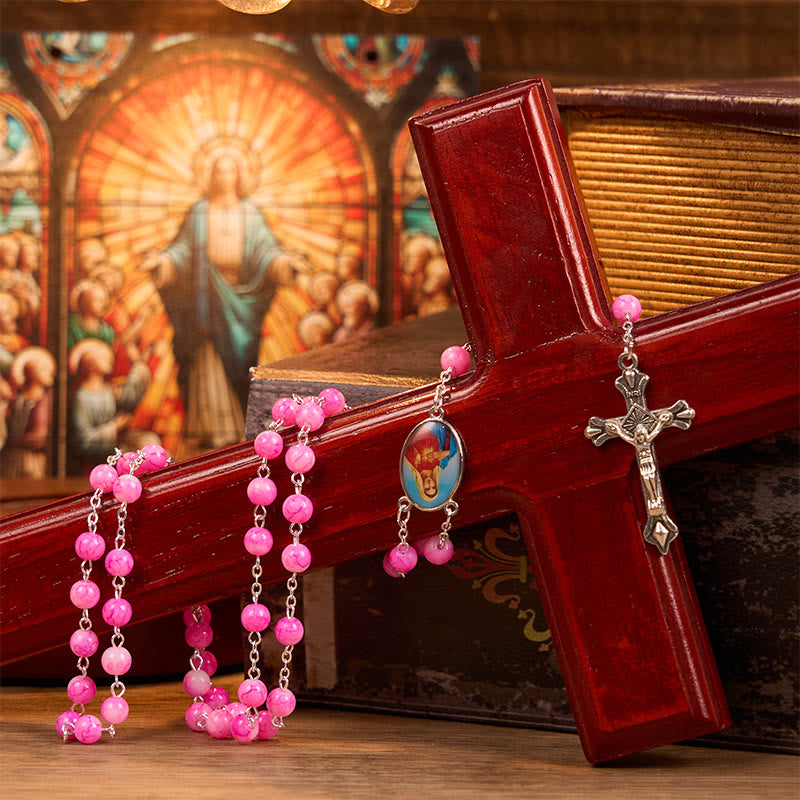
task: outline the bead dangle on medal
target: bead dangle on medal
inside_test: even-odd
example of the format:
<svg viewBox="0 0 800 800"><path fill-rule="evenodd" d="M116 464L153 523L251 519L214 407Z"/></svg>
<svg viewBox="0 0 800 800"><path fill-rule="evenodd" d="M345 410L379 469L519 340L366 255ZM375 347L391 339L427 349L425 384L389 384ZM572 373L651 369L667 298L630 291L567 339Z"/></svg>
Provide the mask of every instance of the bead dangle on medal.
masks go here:
<svg viewBox="0 0 800 800"><path fill-rule="evenodd" d="M448 347L442 354L440 362L442 368L428 417L413 428L405 440L400 456L400 480L404 493L398 500L397 518L399 542L384 556L383 567L389 576L404 577L417 565L419 551L429 562L439 565L447 563L452 557L454 549L449 536L453 518L458 513L459 505L453 498L462 480L464 469L464 448L459 434L453 426L444 419L444 403L449 387L449 379L465 374L470 368L469 345ZM444 510L445 519L439 532L412 546L408 541L408 525L412 507L425 511Z"/></svg>

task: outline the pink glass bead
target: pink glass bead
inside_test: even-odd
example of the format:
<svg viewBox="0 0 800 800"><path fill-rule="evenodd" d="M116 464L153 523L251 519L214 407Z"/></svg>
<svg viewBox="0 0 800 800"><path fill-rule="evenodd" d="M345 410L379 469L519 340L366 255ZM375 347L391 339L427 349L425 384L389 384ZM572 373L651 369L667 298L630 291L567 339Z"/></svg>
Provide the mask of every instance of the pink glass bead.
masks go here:
<svg viewBox="0 0 800 800"><path fill-rule="evenodd" d="M137 453L132 451L128 451L121 456L116 463L116 470L118 475L129 474L130 472L130 465L137 457Z"/></svg>
<svg viewBox="0 0 800 800"><path fill-rule="evenodd" d="M346 402L344 395L341 391L333 387L329 387L321 391L318 396L323 402L322 408L326 417L333 415L340 412L345 408Z"/></svg>
<svg viewBox="0 0 800 800"><path fill-rule="evenodd" d="M642 309L640 301L635 296L628 294L624 294L617 297L612 304L612 315L616 321L622 323L626 321L626 315L629 315L631 322L635 322L640 318Z"/></svg>
<svg viewBox="0 0 800 800"><path fill-rule="evenodd" d="M212 710L210 706L204 702L195 702L190 705L185 714L185 720L189 728L195 731L201 731L205 730L205 721L203 718L203 725L200 724L200 720L203 716L207 716Z"/></svg>
<svg viewBox="0 0 800 800"><path fill-rule="evenodd" d="M102 735L102 723L100 719L92 715L82 715L75 723L75 738L80 742L84 744L92 744L98 741Z"/></svg>
<svg viewBox="0 0 800 800"><path fill-rule="evenodd" d="M270 478L262 477L256 477L249 482L247 489L247 494L249 501L255 505L267 506L274 502L277 496L277 488L274 482Z"/></svg>
<svg viewBox="0 0 800 800"><path fill-rule="evenodd" d="M441 354L440 363L443 371L451 367L453 378L464 374L469 370L471 362L469 352L462 347L458 346L452 346L445 349Z"/></svg>
<svg viewBox="0 0 800 800"><path fill-rule="evenodd" d="M183 680L183 688L190 697L197 697L205 695L211 688L211 678L204 670L192 669L187 672Z"/></svg>
<svg viewBox="0 0 800 800"><path fill-rule="evenodd" d="M101 657L101 663L103 668L106 673L112 676L118 676L126 674L129 670L132 664L132 658L130 652L124 647L121 646L117 647L113 646L107 648L103 653Z"/></svg>
<svg viewBox="0 0 800 800"><path fill-rule="evenodd" d="M382 563L383 568L386 574L394 578L398 578L403 577L400 572L399 572L391 566L389 559L392 551L389 551L384 555Z"/></svg>
<svg viewBox="0 0 800 800"><path fill-rule="evenodd" d="M118 474L114 467L106 463L95 466L91 471L89 477L90 484L94 490L100 489L104 492L111 491L118 476Z"/></svg>
<svg viewBox="0 0 800 800"><path fill-rule="evenodd" d="M245 606L241 613L241 623L245 630L252 632L262 632L269 626L270 620L270 613L267 607L258 603L252 603Z"/></svg>
<svg viewBox="0 0 800 800"><path fill-rule="evenodd" d="M318 403L305 403L298 408L295 415L295 422L300 429L306 427L311 431L316 431L323 425L325 418L325 413L322 408Z"/></svg>
<svg viewBox="0 0 800 800"><path fill-rule="evenodd" d="M302 640L304 633L304 628L302 622L298 619L294 617L283 617L276 623L275 630L275 636L278 642L286 646L298 644Z"/></svg>
<svg viewBox="0 0 800 800"><path fill-rule="evenodd" d="M132 611L131 604L126 600L122 598L111 598L104 603L102 610L102 617L105 623L113 627L120 627L126 625L131 621L132 615Z"/></svg>
<svg viewBox="0 0 800 800"><path fill-rule="evenodd" d="M70 600L75 607L81 609L90 609L98 604L100 597L100 590L95 582L88 580L79 580L73 584L70 590Z"/></svg>
<svg viewBox="0 0 800 800"><path fill-rule="evenodd" d="M291 714L295 708L296 704L295 696L291 690L278 687L269 692L267 700L267 708L274 715L282 718Z"/></svg>
<svg viewBox="0 0 800 800"><path fill-rule="evenodd" d="M113 493L115 498L121 503L132 503L140 498L142 491L141 482L135 475L124 474L119 476L113 487Z"/></svg>
<svg viewBox="0 0 800 800"><path fill-rule="evenodd" d="M238 688L237 693L239 701L249 708L257 708L265 703L268 693L267 688L263 681L256 679L244 679Z"/></svg>
<svg viewBox="0 0 800 800"><path fill-rule="evenodd" d="M271 459L277 458L283 450L283 439L276 431L266 430L258 434L254 442L254 449L257 455L262 458Z"/></svg>
<svg viewBox="0 0 800 800"><path fill-rule="evenodd" d="M284 501L282 508L282 512L285 519L291 523L298 523L302 524L308 521L313 514L313 503L308 497L302 494L290 494Z"/></svg>
<svg viewBox="0 0 800 800"><path fill-rule="evenodd" d="M281 398L273 404L271 411L272 416L275 421L279 421L285 426L290 426L294 424L296 411L298 408L297 404L290 398Z"/></svg>
<svg viewBox="0 0 800 800"><path fill-rule="evenodd" d="M232 718L240 714L246 713L248 709L244 704L238 701L235 701L228 704L227 707L228 712L230 713Z"/></svg>
<svg viewBox="0 0 800 800"><path fill-rule="evenodd" d="M302 544L290 544L282 550L281 559L282 564L287 571L291 573L298 573L306 571L311 564L312 559L310 549Z"/></svg>
<svg viewBox="0 0 800 800"><path fill-rule="evenodd" d="M271 533L268 529L253 526L247 531L244 537L244 546L248 553L258 556L266 555L272 549L273 543L273 537Z"/></svg>
<svg viewBox="0 0 800 800"><path fill-rule="evenodd" d="M69 645L71 650L77 657L90 657L98 650L99 642L97 635L91 630L78 629L70 636Z"/></svg>
<svg viewBox="0 0 800 800"><path fill-rule="evenodd" d="M230 728L232 737L239 742L246 743L254 740L259 732L259 725L257 719L248 717L247 713L241 713L233 717Z"/></svg>
<svg viewBox="0 0 800 800"><path fill-rule="evenodd" d="M228 704L230 700L229 694L224 688L213 686L203 697L204 702L208 704L213 709L215 709Z"/></svg>
<svg viewBox="0 0 800 800"><path fill-rule="evenodd" d="M101 706L101 716L110 724L118 724L124 722L127 718L129 714L129 707L127 702L122 696L110 696L104 700Z"/></svg>
<svg viewBox="0 0 800 800"><path fill-rule="evenodd" d="M412 546L407 546L404 550L399 543L389 553L389 563L399 574L404 575L413 570L418 561L418 555Z"/></svg>
<svg viewBox="0 0 800 800"><path fill-rule="evenodd" d="M83 675L77 675L70 680L67 689L67 694L70 700L74 703L85 704L90 702L96 696L96 684L90 677Z"/></svg>
<svg viewBox="0 0 800 800"><path fill-rule="evenodd" d="M133 557L131 553L124 549L112 549L107 554L105 558L105 568L109 575L114 576L125 576L129 575L133 568Z"/></svg>
<svg viewBox="0 0 800 800"><path fill-rule="evenodd" d="M274 715L267 710L264 710L259 712L257 716L258 726L258 731L257 738L261 740L267 740L272 738L277 734L280 729L273 724L272 721Z"/></svg>
<svg viewBox="0 0 800 800"><path fill-rule="evenodd" d="M165 449L161 446L157 444L148 444L141 449L141 453L145 455L146 459L145 464L149 465L152 469L160 469L164 467L168 460L168 455Z"/></svg>
<svg viewBox="0 0 800 800"><path fill-rule="evenodd" d="M197 649L203 649L209 646L213 640L213 630L208 624L200 622L189 625L185 631L185 641L191 647Z"/></svg>
<svg viewBox="0 0 800 800"><path fill-rule="evenodd" d="M70 710L62 713L57 720L57 731L60 737L64 737L64 726L69 724L72 728L80 717L80 713ZM67 740L70 741L75 739L74 729L73 731L67 734Z"/></svg>
<svg viewBox="0 0 800 800"><path fill-rule="evenodd" d="M313 449L307 445L295 444L287 449L285 457L285 463L291 472L306 473L312 469L315 463L316 458Z"/></svg>
<svg viewBox="0 0 800 800"><path fill-rule="evenodd" d="M454 547L450 539L445 540L444 544L440 548L440 537L438 534L423 540L423 556L431 563L437 565L442 565L450 561L454 552Z"/></svg>
<svg viewBox="0 0 800 800"><path fill-rule="evenodd" d="M200 668L211 677L217 672L218 664L216 657L208 650L200 650L201 663L202 661Z"/></svg>
<svg viewBox="0 0 800 800"><path fill-rule="evenodd" d="M102 557L105 552L105 541L101 535L87 531L78 536L75 543L75 551L78 557L82 560L95 561Z"/></svg>
<svg viewBox="0 0 800 800"><path fill-rule="evenodd" d="M183 613L183 622L187 627L196 623L199 622L206 624L210 624L212 616L210 609L207 605L195 605L187 608ZM200 613L200 617L197 621L194 616L194 610L198 608Z"/></svg>
<svg viewBox="0 0 800 800"><path fill-rule="evenodd" d="M222 739L230 737L230 728L232 719L230 713L224 708L216 708L209 713L206 722L205 729L213 738Z"/></svg>

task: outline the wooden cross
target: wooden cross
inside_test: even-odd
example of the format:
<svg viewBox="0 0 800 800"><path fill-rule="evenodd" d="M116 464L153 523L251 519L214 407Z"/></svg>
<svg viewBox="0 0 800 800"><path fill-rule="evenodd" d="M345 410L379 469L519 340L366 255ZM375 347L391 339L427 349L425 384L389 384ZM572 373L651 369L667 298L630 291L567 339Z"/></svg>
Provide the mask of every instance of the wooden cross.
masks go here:
<svg viewBox="0 0 800 800"><path fill-rule="evenodd" d="M516 511L521 525L587 759L595 762L721 728L729 719L679 539L665 556L642 540L639 520L644 518L629 447L593 448L582 433L589 415L612 404L620 333L612 324L592 236L570 166L552 95L545 81L533 80L462 102L418 118L411 127L477 363L473 372L454 381L445 412L465 444L466 472L459 493L458 526ZM800 280L792 277L647 320L637 326L637 350L652 376L656 402L679 385L698 412L690 434L663 432L658 453L666 464L791 427L796 422ZM164 615L196 602L234 595L251 581L240 538L253 519L244 489L256 472L257 459L248 443L180 464L144 479L144 497L130 508L128 529L138 563L125 589L138 621ZM318 510L303 534L318 568L391 547L397 539L398 455L410 429L428 414L434 387L418 389L344 413L311 438L318 464L305 485ZM65 644L78 616L66 599L79 568L72 547L88 510L88 494L0 522L2 658L7 661ZM286 578L278 556L289 535L275 522L278 545L264 560L264 580ZM100 531L114 532L114 503L106 498L100 512ZM430 534L428 515L411 518L410 540ZM292 490L288 475L277 480L281 495Z"/></svg>

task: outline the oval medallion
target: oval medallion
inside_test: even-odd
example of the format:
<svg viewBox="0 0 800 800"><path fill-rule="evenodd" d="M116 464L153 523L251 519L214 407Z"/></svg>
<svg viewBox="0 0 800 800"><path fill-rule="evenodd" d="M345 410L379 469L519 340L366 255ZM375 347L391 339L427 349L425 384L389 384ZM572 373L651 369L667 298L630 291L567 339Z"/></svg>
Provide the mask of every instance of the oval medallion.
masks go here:
<svg viewBox="0 0 800 800"><path fill-rule="evenodd" d="M407 437L401 453L400 466L400 476L402 487L413 505L422 510L435 510L441 508L453 497L462 479L464 463L462 442L458 433L450 424L442 420L428 419L415 426Z"/></svg>

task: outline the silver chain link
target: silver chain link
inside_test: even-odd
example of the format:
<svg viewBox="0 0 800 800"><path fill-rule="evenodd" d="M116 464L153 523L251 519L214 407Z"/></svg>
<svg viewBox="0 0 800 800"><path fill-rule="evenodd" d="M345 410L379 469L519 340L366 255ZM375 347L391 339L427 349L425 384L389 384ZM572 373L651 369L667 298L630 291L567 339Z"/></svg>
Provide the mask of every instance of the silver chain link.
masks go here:
<svg viewBox="0 0 800 800"><path fill-rule="evenodd" d="M458 503L451 499L446 504L444 507L446 518L442 524L439 539L438 548L440 549L444 547L449 537L449 532L452 527L452 518L458 513L459 509Z"/></svg>
<svg viewBox="0 0 800 800"><path fill-rule="evenodd" d="M638 359L634 351L634 337L633 332L634 324L630 318L630 314L626 313L626 319L623 325L623 338L624 349L618 358L618 366L623 370L633 368L635 369L638 365Z"/></svg>
<svg viewBox="0 0 800 800"><path fill-rule="evenodd" d="M398 547L401 552L406 552L409 546L407 541L408 535L408 522L410 518L411 509L412 505L410 500L405 494L399 498L398 503L397 521L398 525L398 532L400 543Z"/></svg>

